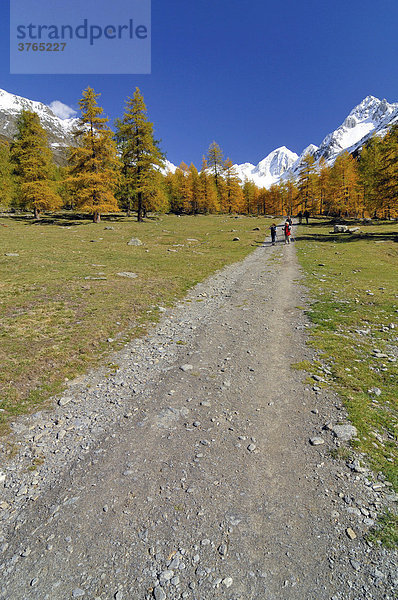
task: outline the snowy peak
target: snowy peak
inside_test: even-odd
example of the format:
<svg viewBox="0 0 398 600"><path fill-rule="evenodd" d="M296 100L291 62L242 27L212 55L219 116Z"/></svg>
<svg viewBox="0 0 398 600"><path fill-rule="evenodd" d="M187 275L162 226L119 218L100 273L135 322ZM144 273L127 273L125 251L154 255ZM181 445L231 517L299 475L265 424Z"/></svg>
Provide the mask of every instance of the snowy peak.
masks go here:
<svg viewBox="0 0 398 600"><path fill-rule="evenodd" d="M47 132L50 146L59 162L65 161L65 148L74 143L72 132L78 120L74 118L62 119L55 115L51 108L41 102L33 101L0 89L0 136L9 140L13 139L16 132L16 124L18 116L22 110L28 110L37 113L40 119L42 125Z"/></svg>
<svg viewBox="0 0 398 600"><path fill-rule="evenodd" d="M380 127L385 126L398 111L398 103L389 104L386 99L380 100L373 96L369 95L356 106L349 114L342 124L333 132L324 138L317 153L316 158L319 159L322 155L326 160L333 161L339 153L345 150L351 151L357 147L359 143L366 139L374 132L378 131Z"/></svg>
<svg viewBox="0 0 398 600"><path fill-rule="evenodd" d="M284 145L273 151L255 166L250 163L245 163L238 165L234 165L238 176L243 180L248 179L253 181L260 187L268 187L279 180L279 178L298 160L298 155L288 149Z"/></svg>

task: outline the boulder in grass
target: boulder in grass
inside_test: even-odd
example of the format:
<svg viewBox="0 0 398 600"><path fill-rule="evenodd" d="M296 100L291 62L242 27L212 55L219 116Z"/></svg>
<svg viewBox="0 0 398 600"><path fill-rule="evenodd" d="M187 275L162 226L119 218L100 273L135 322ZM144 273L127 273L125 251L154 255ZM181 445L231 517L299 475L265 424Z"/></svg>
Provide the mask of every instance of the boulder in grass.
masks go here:
<svg viewBox="0 0 398 600"><path fill-rule="evenodd" d="M240 238L239 237L235 237L234 239L233 237L233 241L240 241Z"/></svg>
<svg viewBox="0 0 398 600"><path fill-rule="evenodd" d="M127 245L132 246L141 246L142 244L141 240L138 239L133 237L127 244Z"/></svg>
<svg viewBox="0 0 398 600"><path fill-rule="evenodd" d="M342 425L335 425L330 428L331 430L337 438L342 441L349 441L353 438L357 437L358 432L356 428L352 425L348 424Z"/></svg>
<svg viewBox="0 0 398 600"><path fill-rule="evenodd" d="M131 272L121 272L117 273L118 276L133 279L137 278L139 276L135 273Z"/></svg>
<svg viewBox="0 0 398 600"><path fill-rule="evenodd" d="M336 224L334 226L334 233L345 233L348 231L348 227L346 225L342 225Z"/></svg>

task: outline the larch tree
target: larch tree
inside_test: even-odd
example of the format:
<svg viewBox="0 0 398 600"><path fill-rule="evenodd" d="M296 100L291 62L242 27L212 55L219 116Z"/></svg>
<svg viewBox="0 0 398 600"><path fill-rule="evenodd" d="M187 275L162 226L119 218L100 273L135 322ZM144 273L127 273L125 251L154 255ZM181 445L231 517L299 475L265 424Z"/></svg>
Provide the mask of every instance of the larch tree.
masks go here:
<svg viewBox="0 0 398 600"><path fill-rule="evenodd" d="M157 209L165 199L161 189L158 173L160 168L164 167L164 156L159 147L158 142L154 139L153 124L148 120L147 109L142 94L137 86L132 98L127 99L124 116L116 121L116 139L122 163L122 179L121 188L123 193L127 198L128 207L135 206L137 210L137 219L140 223L148 210Z"/></svg>
<svg viewBox="0 0 398 600"><path fill-rule="evenodd" d="M200 205L202 213L217 213L220 209L217 191L213 177L209 175L208 165L205 157L202 158L202 167L199 176Z"/></svg>
<svg viewBox="0 0 398 600"><path fill-rule="evenodd" d="M298 185L299 193L300 209L306 211L304 210L312 211L316 206L316 182L317 176L315 168L315 160L313 155L307 154L303 160L303 165L299 177Z"/></svg>
<svg viewBox="0 0 398 600"><path fill-rule="evenodd" d="M217 190L219 190L220 184L220 180L224 171L225 164L222 151L219 145L214 141L210 145L207 154L207 159L208 167L213 174L215 183Z"/></svg>
<svg viewBox="0 0 398 600"><path fill-rule="evenodd" d="M67 182L70 187L76 209L91 215L95 223L101 222L101 214L118 211L119 207L114 193L119 180L120 163L117 154L116 144L113 139L113 133L107 124L109 120L103 113L103 108L97 105L97 99L100 95L88 86L83 92L82 98L79 102L81 113L80 122L74 133L77 145L69 149L68 170Z"/></svg>
<svg viewBox="0 0 398 600"><path fill-rule="evenodd" d="M3 210L9 208L12 202L13 198L14 184L12 174L12 167L10 159L10 145L6 142L0 142L0 206Z"/></svg>
<svg viewBox="0 0 398 600"><path fill-rule="evenodd" d="M48 144L47 133L41 125L39 117L35 112L22 110L17 122L17 132L11 147L11 161L17 184L17 202L20 207L27 210L33 210L35 218L39 220L41 212L59 209L63 203L56 191L54 182L55 170L51 151Z"/></svg>
<svg viewBox="0 0 398 600"><path fill-rule="evenodd" d="M379 207L386 218L390 218L396 216L398 212L398 126L396 123L390 130L383 140L381 147L381 157L382 169L379 170L379 175L377 179L377 188L380 194Z"/></svg>
<svg viewBox="0 0 398 600"><path fill-rule="evenodd" d="M240 179L232 162L228 157L224 165L224 174L225 188L223 196L223 211L230 214L233 212L241 212L243 205L244 197Z"/></svg>

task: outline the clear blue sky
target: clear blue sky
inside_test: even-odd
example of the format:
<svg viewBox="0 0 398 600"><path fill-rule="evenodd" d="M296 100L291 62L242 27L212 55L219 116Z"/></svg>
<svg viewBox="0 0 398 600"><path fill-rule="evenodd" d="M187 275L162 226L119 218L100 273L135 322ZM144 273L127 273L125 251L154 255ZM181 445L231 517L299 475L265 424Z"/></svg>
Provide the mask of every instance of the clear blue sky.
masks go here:
<svg viewBox="0 0 398 600"><path fill-rule="evenodd" d="M257 162L278 146L284 145L298 153L310 143L319 144L324 136L339 125L354 105L370 94L398 102L398 2L394 0L286 0L282 1L252 0L243 3L235 0L171 0L152 0L152 75L33 75L9 75L9 31L8 0L0 0L0 87L10 92L47 103L58 100L77 109L82 89L89 85L102 94L99 101L112 121L122 114L125 100L139 86L144 96L155 131L169 160L177 164L192 161L198 166L210 143L215 139L234 162Z"/></svg>

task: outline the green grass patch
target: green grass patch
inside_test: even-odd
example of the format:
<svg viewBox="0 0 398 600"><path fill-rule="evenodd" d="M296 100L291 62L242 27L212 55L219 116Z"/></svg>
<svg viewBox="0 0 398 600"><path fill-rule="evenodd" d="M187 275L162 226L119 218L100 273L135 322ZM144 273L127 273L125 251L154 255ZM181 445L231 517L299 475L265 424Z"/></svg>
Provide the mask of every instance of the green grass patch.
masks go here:
<svg viewBox="0 0 398 600"><path fill-rule="evenodd" d="M319 352L330 373L326 378L335 388L343 398L351 421L358 429L360 441L355 443L358 450L367 454L370 464L375 471L382 472L398 492L398 384L397 380L398 330L398 223L382 222L365 225L360 223L361 233L356 235L329 233L334 227L327 221L300 227L296 242L299 257L313 300L308 316L316 326L311 333L311 343Z"/></svg>
<svg viewBox="0 0 398 600"><path fill-rule="evenodd" d="M185 295L188 289L225 265L241 260L263 241L270 219L223 216L182 216L164 215L147 219L146 223L138 223L132 219L118 215L108 217L98 224L67 213L60 213L35 222L29 216L17 215L0 218L0 359L2 367L0 374L0 432L14 416L45 406L45 400L63 388L66 378L70 379L86 371L88 367L98 365L112 350L116 350L133 338L144 334L148 325L157 321L160 315L159 306L168 306ZM143 241L141 246L129 246L128 242L133 236ZM137 273L137 278L118 276L122 272ZM232 242L237 235L241 242ZM262 231L252 231L257 225Z"/></svg>

